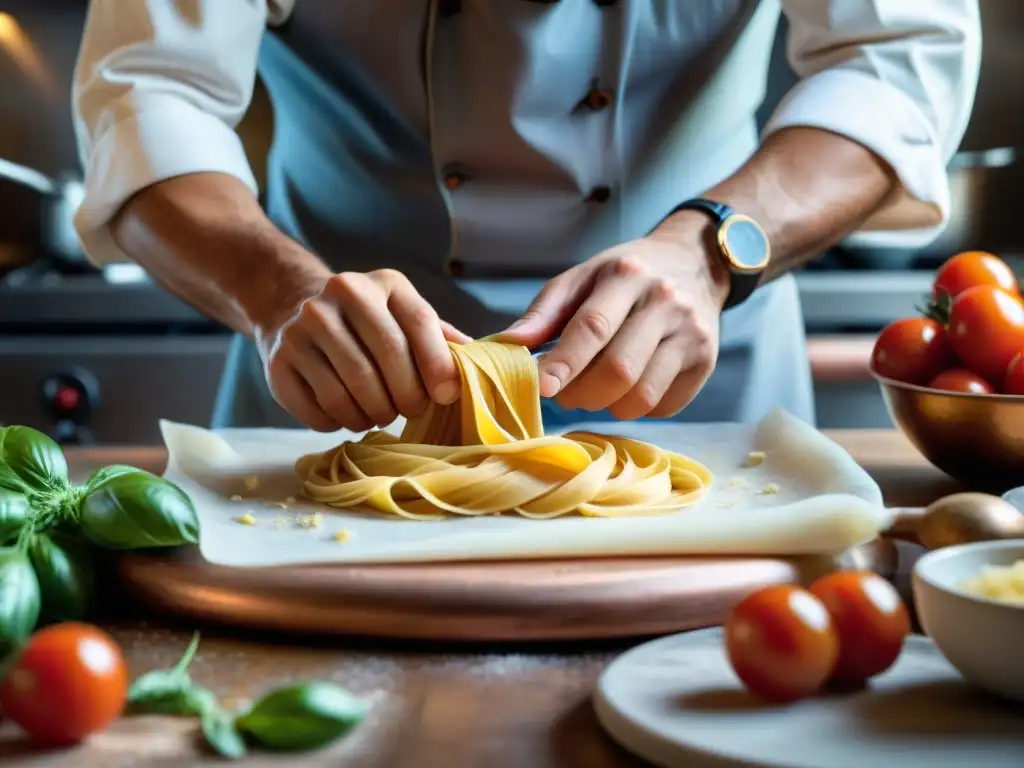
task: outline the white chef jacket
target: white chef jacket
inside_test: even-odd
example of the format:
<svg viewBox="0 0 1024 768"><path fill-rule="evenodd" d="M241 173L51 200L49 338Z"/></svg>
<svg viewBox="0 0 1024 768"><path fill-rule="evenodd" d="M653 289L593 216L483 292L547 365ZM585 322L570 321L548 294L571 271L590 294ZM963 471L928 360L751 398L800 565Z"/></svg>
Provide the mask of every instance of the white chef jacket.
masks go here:
<svg viewBox="0 0 1024 768"><path fill-rule="evenodd" d="M946 164L962 138L973 104L981 50L978 0L334 0L135 0L92 0L76 73L73 102L87 191L75 222L87 253L96 264L125 258L109 235L109 221L132 194L159 180L203 170L230 174L258 191L235 127L247 109L258 69L275 105L275 139L268 162L267 210L273 221L340 271L395 267L405 272L442 315L473 335L495 331L523 310L548 277L610 246L645 235L679 202L698 195L737 169L758 146L755 112L764 98L767 67L781 9L789 20L788 54L800 81L781 102L762 134L793 126L819 126L871 148L895 170L901 189L864 227L860 237L904 244L925 243L942 230L950 209ZM793 279L784 276L722 316L722 350L716 373L680 419L750 421L778 404L813 422L813 403L798 300ZM217 410L217 423L281 424L251 345L236 343ZM550 403L547 418L565 419Z"/></svg>

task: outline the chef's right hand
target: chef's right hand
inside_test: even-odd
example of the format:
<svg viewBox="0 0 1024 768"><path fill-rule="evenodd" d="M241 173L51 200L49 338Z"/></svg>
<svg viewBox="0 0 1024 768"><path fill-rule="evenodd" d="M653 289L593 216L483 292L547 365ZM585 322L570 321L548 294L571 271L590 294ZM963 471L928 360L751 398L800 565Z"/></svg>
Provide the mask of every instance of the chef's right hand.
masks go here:
<svg viewBox="0 0 1024 768"><path fill-rule="evenodd" d="M471 339L441 319L402 273L384 268L370 273L340 273L329 278L320 292L301 302L289 319L275 327L257 329L256 336L270 390L280 406L314 430L327 432L345 428L358 432L392 423L398 415L413 417L422 414L431 400L446 405L457 399L460 391L459 374L446 341L465 343Z"/></svg>

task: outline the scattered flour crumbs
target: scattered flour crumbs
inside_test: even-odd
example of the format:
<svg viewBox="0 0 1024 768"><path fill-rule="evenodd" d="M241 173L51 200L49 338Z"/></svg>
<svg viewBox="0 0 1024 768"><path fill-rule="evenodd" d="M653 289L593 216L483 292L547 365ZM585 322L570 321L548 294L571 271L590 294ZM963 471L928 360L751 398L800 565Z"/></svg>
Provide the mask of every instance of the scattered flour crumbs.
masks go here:
<svg viewBox="0 0 1024 768"><path fill-rule="evenodd" d="M324 515L320 513L287 514L287 510L297 503L296 498L290 496L282 500L266 500L257 496L262 485L259 476L249 476L244 479L245 494L231 495L230 501L250 507L243 513L231 518L238 524L251 526L260 524L263 515L257 518L257 512L276 512L269 522L276 531L286 527L318 531L324 529ZM746 478L741 476L732 478L725 489L730 495L716 502L716 507L725 508L733 507L738 503L737 494L750 493L761 496L778 494L780 488L775 482L751 487ZM762 451L750 451L739 465L739 470L759 468L768 456ZM329 539L343 543L349 541L355 534L348 529L344 528L328 532Z"/></svg>
<svg viewBox="0 0 1024 768"><path fill-rule="evenodd" d="M216 692L225 704L239 708L271 688L296 679L323 679L335 682L359 697L369 706L366 718L345 740L340 750L347 759L368 759L384 753L403 733L430 728L432 717L464 709L486 692L493 697L507 696L533 681L539 710L557 712L564 706L563 695L591 689L595 672L608 663L608 653L583 653L564 656L522 653L433 654L397 652L385 659L368 650L304 647L300 655L288 648L211 637L203 639L191 669L193 677L199 685L207 684L214 675L220 680ZM181 641L182 650L188 639L178 633L142 624L137 631L119 634L117 639L141 652L136 662L140 672L161 667L165 662L169 644ZM166 738L154 740L152 746L158 757L169 759L189 750L194 737L193 724L183 719L181 728L166 732ZM121 725L132 719L126 719L107 732L96 736L105 751L128 755L138 751L138 738ZM276 668L281 672L276 679L266 673ZM257 689L251 681L262 678ZM280 663L275 663L274 654L280 654Z"/></svg>

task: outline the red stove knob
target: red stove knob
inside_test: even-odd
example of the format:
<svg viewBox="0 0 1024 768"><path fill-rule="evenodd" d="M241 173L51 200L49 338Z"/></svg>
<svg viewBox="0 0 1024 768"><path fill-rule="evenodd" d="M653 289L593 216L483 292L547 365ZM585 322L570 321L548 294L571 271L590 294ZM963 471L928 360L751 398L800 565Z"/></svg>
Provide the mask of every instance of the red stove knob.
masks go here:
<svg viewBox="0 0 1024 768"><path fill-rule="evenodd" d="M58 421L66 419L78 424L83 424L89 421L92 414L99 404L99 384L89 371L76 367L68 371L56 373L46 378L41 384L41 405L50 416Z"/></svg>
<svg viewBox="0 0 1024 768"><path fill-rule="evenodd" d="M57 387L53 397L53 403L57 412L70 413L76 410L81 402L82 398L82 394L77 388L65 384Z"/></svg>

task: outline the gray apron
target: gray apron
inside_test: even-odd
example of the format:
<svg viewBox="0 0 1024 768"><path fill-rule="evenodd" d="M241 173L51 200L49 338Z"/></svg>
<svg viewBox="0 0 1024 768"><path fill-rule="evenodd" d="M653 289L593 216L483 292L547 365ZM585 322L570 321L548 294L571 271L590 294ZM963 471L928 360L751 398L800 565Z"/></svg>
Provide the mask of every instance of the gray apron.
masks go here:
<svg viewBox="0 0 1024 768"><path fill-rule="evenodd" d="M260 73L275 105L275 139L268 161L267 209L273 221L339 271L366 271L389 266L405 273L442 316L475 338L501 329L522 313L547 278L611 246L645 235L678 203L699 194L737 169L757 147L756 112L764 97L768 62L780 13L777 0L431 0L299 0L286 22L266 35L260 57ZM813 424L812 391L798 296L791 276L760 288L748 302L723 314L718 367L698 397L675 420L750 422L778 405ZM215 426L298 426L271 398L252 342L235 339L212 419ZM612 418L605 414L567 412L545 401L545 425L552 429L577 421ZM740 66L750 77L735 77Z"/></svg>

